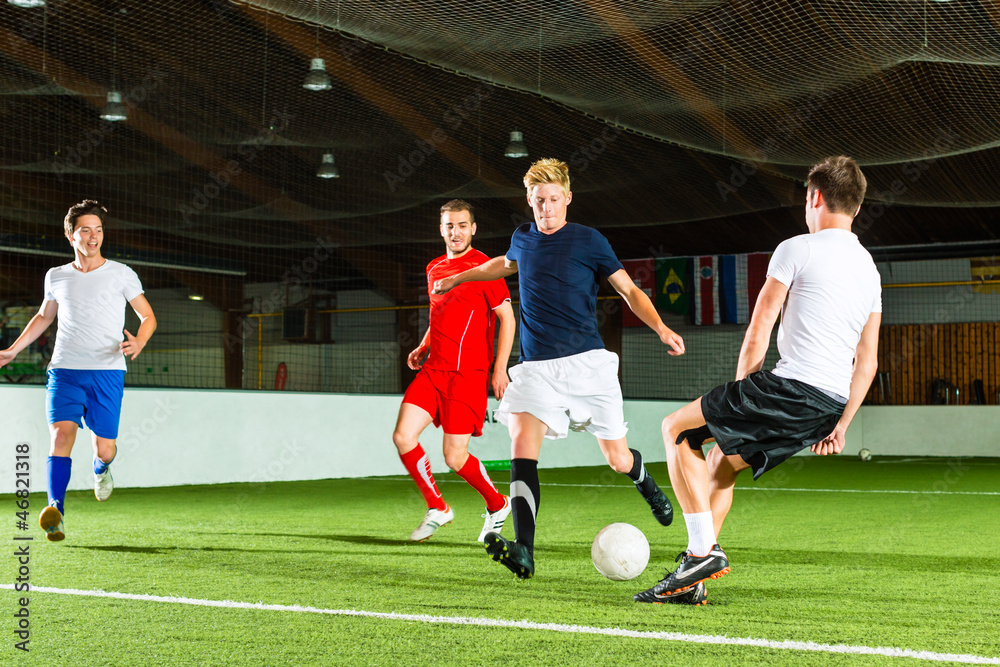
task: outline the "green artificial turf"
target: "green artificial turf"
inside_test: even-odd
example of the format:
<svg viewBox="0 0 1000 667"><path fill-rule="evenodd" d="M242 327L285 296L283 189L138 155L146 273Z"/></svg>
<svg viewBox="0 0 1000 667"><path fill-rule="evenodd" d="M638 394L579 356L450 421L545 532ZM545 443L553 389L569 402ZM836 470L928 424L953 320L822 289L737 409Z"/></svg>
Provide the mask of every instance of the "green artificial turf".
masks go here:
<svg viewBox="0 0 1000 667"><path fill-rule="evenodd" d="M119 488L109 502L99 505L90 494L73 492L67 500L67 541L48 544L35 528L30 578L34 586L389 613L476 618L748 638L1000 657L1000 459L877 459L869 464L846 458L797 457L755 482L744 478L720 540L732 560L733 573L709 584L709 605L700 608L633 603L630 595L655 583L687 543L679 507L674 526L659 527L627 479L604 468L542 470L534 579L519 582L474 542L482 525L480 497L454 475L437 475L443 492L457 518L424 544L406 540L425 510L415 487L406 477L149 489ZM682 664L907 665L928 663L909 658L831 653L471 625L249 609L231 609L31 592L31 653L15 652L10 632L0 650L0 664L77 665L251 665ZM618 521L633 523L650 538L651 566L634 582L612 582L600 576L589 561L590 542L601 526ZM20 595L2 589L4 616L10 621ZM663 463L650 468L671 495ZM32 495L33 515L44 505L43 495ZM494 472L499 488L505 488L505 472ZM16 566L11 558L7 579L12 583Z"/></svg>

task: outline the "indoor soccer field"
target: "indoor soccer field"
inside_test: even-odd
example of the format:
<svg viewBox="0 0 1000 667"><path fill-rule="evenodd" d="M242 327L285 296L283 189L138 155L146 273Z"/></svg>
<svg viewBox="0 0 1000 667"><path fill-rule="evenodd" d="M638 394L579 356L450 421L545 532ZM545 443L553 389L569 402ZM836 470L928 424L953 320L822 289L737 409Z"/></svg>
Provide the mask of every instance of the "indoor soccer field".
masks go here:
<svg viewBox="0 0 1000 667"><path fill-rule="evenodd" d="M630 595L655 583L685 544L683 523L660 528L629 484L606 468L543 470L535 577L523 582L488 557L475 539L481 525L481 499L452 474L440 477L457 519L423 544L406 540L423 506L408 477L120 490L103 506L83 492L71 493L67 542L32 544L32 664L117 665L149 664L290 665L508 664L516 654L527 664L663 664L917 665L940 661L970 664L1000 664L1000 556L990 528L1000 522L1000 466L996 459L876 458L868 464L846 457L831 460L799 456L758 484L739 486L734 507L720 538L734 566L730 575L709 583L707 606L637 604ZM638 526L651 541L651 564L635 581L613 582L599 576L590 561L591 539L603 525L621 521ZM666 477L661 463L650 469ZM493 474L501 487L505 473Z"/></svg>
<svg viewBox="0 0 1000 667"><path fill-rule="evenodd" d="M436 665L685 666L1000 664L1000 0L0 0L0 506L8 528L0 566L0 667ZM802 381L856 414L810 440L846 438L840 456L794 456L756 481L744 473L720 540L733 569L707 584L707 604L641 604L631 596L679 573L678 553L722 563L707 544L711 513L683 510L702 470L687 448L664 451L662 420L760 363L766 371L807 351ZM541 445L538 474L498 416L506 365L603 355L601 392L617 423L613 472L594 440L603 419L558 408L534 421L573 416L568 437ZM591 544L601 528L622 521L643 531L653 555L637 579L612 582L591 563ZM476 541L485 518L530 536L535 483L540 482L534 577L520 581ZM504 271L467 317L441 293L453 267ZM591 239L516 264L521 240L569 228ZM780 277L782 247L825 263L822 291L794 271ZM417 427L446 385L461 428ZM56 383L57 370L118 382L99 398ZM822 164L850 167L851 198L814 180ZM855 261L801 245L807 232L839 235ZM748 425L795 426L798 407L777 418L766 404ZM446 367L432 393L417 370L421 358ZM456 517L423 542L410 541L413 530L434 530L448 502ZM673 503L674 523L663 528L649 510L666 511L653 479ZM568 377L559 400L589 384L589 373ZM672 490L665 458L688 468ZM510 413L529 414L547 402L533 395Z"/></svg>

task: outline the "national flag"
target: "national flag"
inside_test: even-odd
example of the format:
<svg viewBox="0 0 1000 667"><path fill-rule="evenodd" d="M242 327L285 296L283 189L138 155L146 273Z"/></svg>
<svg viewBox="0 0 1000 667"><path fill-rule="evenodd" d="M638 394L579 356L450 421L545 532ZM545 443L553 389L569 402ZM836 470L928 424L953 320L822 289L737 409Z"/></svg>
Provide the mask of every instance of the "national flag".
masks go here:
<svg viewBox="0 0 1000 667"><path fill-rule="evenodd" d="M690 283L689 274L691 262L690 258L671 258L667 259L657 259L655 263L656 275L656 295L655 304L657 309L684 315L688 313L690 306Z"/></svg>
<svg viewBox="0 0 1000 667"><path fill-rule="evenodd" d="M702 256L694 258L693 265L692 291L693 295L693 321L694 325L720 324L719 294L717 286L718 260L717 256Z"/></svg>
<svg viewBox="0 0 1000 667"><path fill-rule="evenodd" d="M758 296L766 280L767 270L770 258L770 253L752 253L747 256L747 293L748 313L752 316Z"/></svg>
<svg viewBox="0 0 1000 667"><path fill-rule="evenodd" d="M719 273L717 280L719 294L720 314L720 319L722 323L744 324L749 321L749 314L747 294L747 254L738 255L723 255L718 257L718 267Z"/></svg>
<svg viewBox="0 0 1000 667"><path fill-rule="evenodd" d="M654 268L654 262L652 258L633 260L622 260L623 266L637 287L643 290L652 301L654 297L654 292L656 285L656 274ZM629 327L645 326L643 322L634 314L627 303L622 302L622 326Z"/></svg>

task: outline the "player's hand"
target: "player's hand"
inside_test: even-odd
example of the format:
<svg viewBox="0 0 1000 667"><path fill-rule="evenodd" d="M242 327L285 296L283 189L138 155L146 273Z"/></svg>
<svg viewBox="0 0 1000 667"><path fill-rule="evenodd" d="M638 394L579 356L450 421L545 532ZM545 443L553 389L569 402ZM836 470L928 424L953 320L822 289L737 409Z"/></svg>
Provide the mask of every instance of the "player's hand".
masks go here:
<svg viewBox="0 0 1000 667"><path fill-rule="evenodd" d="M425 361L429 350L426 348L418 347L409 353L407 360L408 367L413 370L419 370Z"/></svg>
<svg viewBox="0 0 1000 667"><path fill-rule="evenodd" d="M446 293L457 286L456 279L452 276L435 281L433 288L433 294L442 294Z"/></svg>
<svg viewBox="0 0 1000 667"><path fill-rule="evenodd" d="M505 391L510 382L507 372L505 368L496 368L493 374L492 381L492 386L495 397L499 400L503 398Z"/></svg>
<svg viewBox="0 0 1000 667"><path fill-rule="evenodd" d="M11 352L8 348L5 350L0 350L0 367L1 367L11 362L16 357L16 353Z"/></svg>
<svg viewBox="0 0 1000 667"><path fill-rule="evenodd" d="M120 344L120 351L131 360L134 360L141 352L144 347L127 329L123 330L127 339Z"/></svg>
<svg viewBox="0 0 1000 667"><path fill-rule="evenodd" d="M841 428L837 427L833 432L821 441L815 444L810 448L812 452L818 455L825 455L840 454L843 450L846 444L845 433Z"/></svg>
<svg viewBox="0 0 1000 667"><path fill-rule="evenodd" d="M662 342L672 348L668 353L673 356L679 356L685 354L685 347L682 337L669 328L665 327L663 331L659 332L659 336Z"/></svg>

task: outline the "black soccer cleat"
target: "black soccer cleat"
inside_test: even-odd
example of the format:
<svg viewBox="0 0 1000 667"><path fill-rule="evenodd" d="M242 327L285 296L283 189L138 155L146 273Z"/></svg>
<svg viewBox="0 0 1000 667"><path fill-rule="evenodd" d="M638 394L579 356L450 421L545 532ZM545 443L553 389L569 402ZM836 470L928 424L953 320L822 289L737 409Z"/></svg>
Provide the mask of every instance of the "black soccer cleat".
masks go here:
<svg viewBox="0 0 1000 667"><path fill-rule="evenodd" d="M534 573L534 564L532 555L528 548L515 541L508 541L496 532L490 532L485 536L484 541L488 554L493 560L502 564L512 571L520 579L527 579L532 577Z"/></svg>
<svg viewBox="0 0 1000 667"><path fill-rule="evenodd" d="M656 487L655 492L649 496L644 498L650 506L653 515L659 523L664 526L668 526L672 523L673 515L673 509L669 500L658 486Z"/></svg>
<svg viewBox="0 0 1000 667"><path fill-rule="evenodd" d="M694 606L702 606L707 604L707 588L704 582L700 582L693 587L675 594L661 597L654 596L650 591L644 591L633 596L633 600L637 602L644 602L660 604L666 603L673 604L684 604Z"/></svg>
<svg viewBox="0 0 1000 667"><path fill-rule="evenodd" d="M670 573L653 587L634 596L634 601L647 602L665 602L670 596L687 591L707 579L717 579L730 572L730 565L727 556L717 543L707 555L700 558L686 552L679 554L676 560L680 560L680 564L674 572Z"/></svg>

